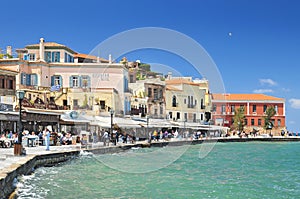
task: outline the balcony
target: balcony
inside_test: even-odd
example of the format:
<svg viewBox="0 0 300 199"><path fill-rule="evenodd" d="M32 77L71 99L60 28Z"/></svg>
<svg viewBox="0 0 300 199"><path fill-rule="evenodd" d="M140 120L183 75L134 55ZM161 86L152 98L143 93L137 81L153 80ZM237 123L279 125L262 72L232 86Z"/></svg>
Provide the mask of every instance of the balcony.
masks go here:
<svg viewBox="0 0 300 199"><path fill-rule="evenodd" d="M196 105L192 104L188 104L188 106L186 107L191 108L195 108Z"/></svg>

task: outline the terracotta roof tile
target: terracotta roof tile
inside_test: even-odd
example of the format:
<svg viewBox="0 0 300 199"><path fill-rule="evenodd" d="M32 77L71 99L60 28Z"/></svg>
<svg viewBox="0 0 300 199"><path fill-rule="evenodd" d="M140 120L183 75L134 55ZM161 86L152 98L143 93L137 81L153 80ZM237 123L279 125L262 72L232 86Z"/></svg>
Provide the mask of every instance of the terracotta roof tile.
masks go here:
<svg viewBox="0 0 300 199"><path fill-rule="evenodd" d="M176 79L166 80L166 84L168 85L177 84L186 84L199 86L199 85L198 83L194 83L194 82L187 80L189 79L179 78L174 78Z"/></svg>
<svg viewBox="0 0 300 199"><path fill-rule="evenodd" d="M67 46L54 42L44 42L44 46L47 47L51 47L49 46L54 47L65 47ZM39 42L38 44L33 44L25 46L27 47L31 47L32 46L39 47Z"/></svg>
<svg viewBox="0 0 300 199"><path fill-rule="evenodd" d="M182 90L172 86L168 85L166 86L166 90L177 91L182 91Z"/></svg>
<svg viewBox="0 0 300 199"><path fill-rule="evenodd" d="M79 54L74 54L74 58L77 58L75 57L79 58L88 59L97 60L97 57L92 55L77 53ZM99 58L100 61L103 62L107 62L108 64L109 61L103 58Z"/></svg>
<svg viewBox="0 0 300 199"><path fill-rule="evenodd" d="M212 99L214 100L218 100L235 101L284 101L284 99L283 98L279 98L263 94L212 94Z"/></svg>

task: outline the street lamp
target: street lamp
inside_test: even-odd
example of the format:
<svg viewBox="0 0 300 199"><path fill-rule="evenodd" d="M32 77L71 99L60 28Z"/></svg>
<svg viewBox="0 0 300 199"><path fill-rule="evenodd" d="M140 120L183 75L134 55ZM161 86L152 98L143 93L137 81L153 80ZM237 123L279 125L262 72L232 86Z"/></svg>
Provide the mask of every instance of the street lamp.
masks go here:
<svg viewBox="0 0 300 199"><path fill-rule="evenodd" d="M19 123L18 128L19 126L18 131L18 141L19 142L15 143L14 148L14 155L21 155L22 153L22 102L24 98L25 94L25 91L21 90L19 90L16 92L16 96L19 101Z"/></svg>
<svg viewBox="0 0 300 199"><path fill-rule="evenodd" d="M150 136L148 131L149 127L149 117L150 116L146 115L147 127L147 134L146 135L148 136L149 142L150 144L151 140L151 134Z"/></svg>
<svg viewBox="0 0 300 199"><path fill-rule="evenodd" d="M111 107L110 111L111 119L111 123L110 128L111 126L110 131L110 135L112 141L113 138L113 134L112 130L113 126L113 117L114 111Z"/></svg>

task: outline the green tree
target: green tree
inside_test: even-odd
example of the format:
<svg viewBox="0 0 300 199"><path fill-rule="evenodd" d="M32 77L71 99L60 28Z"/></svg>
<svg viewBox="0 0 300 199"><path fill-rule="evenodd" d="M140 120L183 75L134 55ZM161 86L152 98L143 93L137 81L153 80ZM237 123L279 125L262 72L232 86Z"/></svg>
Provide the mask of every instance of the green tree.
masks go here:
<svg viewBox="0 0 300 199"><path fill-rule="evenodd" d="M275 110L274 106L269 106L266 110L265 116L263 117L264 123L264 129L269 129L270 125L272 129L273 126L271 118L276 114L276 110Z"/></svg>
<svg viewBox="0 0 300 199"><path fill-rule="evenodd" d="M144 63L140 63L139 66L140 69L146 71L151 71L151 66L148 64Z"/></svg>
<svg viewBox="0 0 300 199"><path fill-rule="evenodd" d="M239 109L235 109L234 121L233 125L234 129L239 130L237 131L242 132L244 128L245 124L245 116L244 112L245 112L243 108L237 108Z"/></svg>

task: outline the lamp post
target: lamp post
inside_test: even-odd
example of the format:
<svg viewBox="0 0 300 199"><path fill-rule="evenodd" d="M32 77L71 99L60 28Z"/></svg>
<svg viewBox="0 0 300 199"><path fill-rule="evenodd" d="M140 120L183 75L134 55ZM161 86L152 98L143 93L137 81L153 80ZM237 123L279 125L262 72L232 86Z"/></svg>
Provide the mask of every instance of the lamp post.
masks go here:
<svg viewBox="0 0 300 199"><path fill-rule="evenodd" d="M149 144L151 141L151 134L150 136L148 131L149 127L149 117L150 116L146 115L147 127L147 134L146 135L148 136Z"/></svg>
<svg viewBox="0 0 300 199"><path fill-rule="evenodd" d="M111 123L110 128L111 126L110 131L110 139L113 140L113 130L112 132L113 124L113 117L114 111L111 107L110 111L111 119Z"/></svg>
<svg viewBox="0 0 300 199"><path fill-rule="evenodd" d="M24 98L25 94L26 93L22 90L18 90L16 93L16 96L19 101L19 116L18 133L18 141L19 142L15 143L14 148L14 155L21 155L22 153L22 102Z"/></svg>

